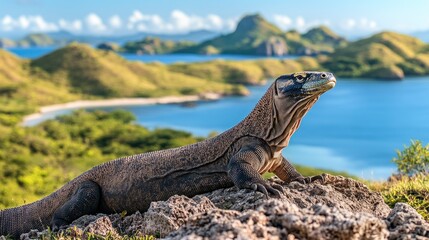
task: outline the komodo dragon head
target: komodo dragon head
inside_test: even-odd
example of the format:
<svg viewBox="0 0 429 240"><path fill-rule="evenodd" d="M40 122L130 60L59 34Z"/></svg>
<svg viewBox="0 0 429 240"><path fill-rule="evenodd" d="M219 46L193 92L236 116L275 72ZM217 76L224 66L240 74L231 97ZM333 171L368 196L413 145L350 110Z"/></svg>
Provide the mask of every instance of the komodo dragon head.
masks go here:
<svg viewBox="0 0 429 240"><path fill-rule="evenodd" d="M272 147L279 150L287 146L292 135L298 128L303 117L323 93L334 87L336 83L336 79L332 73L326 72L306 72L302 72L279 76L258 104L254 111L264 113L265 119L259 125L266 124L266 126L260 126L260 129L265 129L259 134Z"/></svg>

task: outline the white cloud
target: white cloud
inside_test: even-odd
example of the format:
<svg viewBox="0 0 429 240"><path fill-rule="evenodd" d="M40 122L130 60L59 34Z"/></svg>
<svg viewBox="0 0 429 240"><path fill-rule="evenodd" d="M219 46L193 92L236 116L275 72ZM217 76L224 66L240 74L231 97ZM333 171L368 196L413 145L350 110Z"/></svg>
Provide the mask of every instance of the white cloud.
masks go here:
<svg viewBox="0 0 429 240"><path fill-rule="evenodd" d="M7 31L44 32L62 30L73 32L99 34L121 33L141 31L160 33L183 33L203 29L217 31L232 31L236 26L238 18L231 18L225 19L216 14L198 15L189 14L183 11L176 9L171 12L168 16L164 18L156 14L145 14L138 10L134 10L129 16L125 16L113 15L109 18L104 19L95 13L89 13L84 19L67 19L61 18L52 22L46 21L42 16L38 15L30 16L22 15L15 18L8 15L3 16L0 20L0 31Z"/></svg>
<svg viewBox="0 0 429 240"><path fill-rule="evenodd" d="M13 18L11 16L7 15L3 17L1 21L0 29L4 31L9 31L13 30L14 26L15 28L15 23Z"/></svg>
<svg viewBox="0 0 429 240"><path fill-rule="evenodd" d="M90 13L86 18L85 20L86 24L87 27L90 32L94 32L96 33L105 31L107 28L104 24L102 20L98 15L94 13Z"/></svg>
<svg viewBox="0 0 429 240"><path fill-rule="evenodd" d="M340 25L341 28L348 31L355 30L369 31L373 31L377 29L377 23L373 20L371 20L366 18L356 19L349 18L351 19L348 19Z"/></svg>
<svg viewBox="0 0 429 240"><path fill-rule="evenodd" d="M78 32L82 30L82 21L79 20L69 21L62 19L60 19L58 23L59 23L59 27L63 30L64 30L72 32Z"/></svg>
<svg viewBox="0 0 429 240"><path fill-rule="evenodd" d="M144 14L138 10L133 11L133 13L129 16L127 26L128 30L134 30L152 32L173 32L177 33L182 32L187 32L200 29L215 30L217 31L222 30L232 30L235 26L236 20L229 19L223 20L220 16L213 14L209 14L206 16L189 15L182 11L176 9L171 12L169 19L165 20L158 15L154 14Z"/></svg>
<svg viewBox="0 0 429 240"><path fill-rule="evenodd" d="M208 23L208 28L218 29L216 30L223 29L224 23L222 19L222 18L217 15L213 14L209 14L207 17Z"/></svg>
<svg viewBox="0 0 429 240"><path fill-rule="evenodd" d="M305 19L303 17L299 16L298 18L297 16L296 22L296 26L298 29L299 30L303 30L305 27Z"/></svg>
<svg viewBox="0 0 429 240"><path fill-rule="evenodd" d="M54 31L58 30L58 28L56 24L45 21L45 20L42 16L38 15L29 15L31 16L22 15L15 19L8 15L7 15L2 18L0 26L0 30L7 31L20 30L24 30L36 32L36 31L45 32Z"/></svg>
<svg viewBox="0 0 429 240"><path fill-rule="evenodd" d="M292 22L291 18L285 15L280 15L276 14L275 16L274 14L274 23L280 27L280 28L285 29L289 28L291 26Z"/></svg>
<svg viewBox="0 0 429 240"><path fill-rule="evenodd" d="M40 16L30 16L28 19L29 23L28 25L31 30L34 31L46 32L53 31L57 31L58 29L58 27L53 23L47 22Z"/></svg>
<svg viewBox="0 0 429 240"><path fill-rule="evenodd" d="M28 17L22 16L20 16L17 21L19 26L24 29L28 28L30 24L30 21L26 18Z"/></svg>
<svg viewBox="0 0 429 240"><path fill-rule="evenodd" d="M117 15L112 16L109 20L110 26L114 28L120 28L122 26L122 22L121 18Z"/></svg>

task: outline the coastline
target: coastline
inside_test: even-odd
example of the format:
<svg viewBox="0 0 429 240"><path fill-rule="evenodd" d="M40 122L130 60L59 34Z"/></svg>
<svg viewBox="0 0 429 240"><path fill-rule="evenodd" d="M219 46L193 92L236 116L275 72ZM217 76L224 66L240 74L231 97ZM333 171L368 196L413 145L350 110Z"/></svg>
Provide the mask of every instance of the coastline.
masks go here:
<svg viewBox="0 0 429 240"><path fill-rule="evenodd" d="M40 107L38 112L24 116L21 125L26 126L26 123L36 120L41 117L45 114L57 111L64 110L78 109L98 107L126 106L141 105L150 105L165 104L184 103L188 102L209 101L214 101L220 99L222 95L214 93L206 93L199 95L175 96L168 96L156 98L119 98L99 100L80 100L59 104L49 105Z"/></svg>

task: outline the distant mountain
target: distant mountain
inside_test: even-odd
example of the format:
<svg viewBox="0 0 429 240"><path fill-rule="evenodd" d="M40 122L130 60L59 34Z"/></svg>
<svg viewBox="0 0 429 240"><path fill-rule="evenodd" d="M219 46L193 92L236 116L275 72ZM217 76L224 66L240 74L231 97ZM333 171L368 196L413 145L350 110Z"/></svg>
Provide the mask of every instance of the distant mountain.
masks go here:
<svg viewBox="0 0 429 240"><path fill-rule="evenodd" d="M144 54L163 54L175 51L184 48L195 45L195 43L187 41L179 41L175 42L171 40L162 40L157 37L147 37L139 41L131 41L124 44L122 48L119 49L119 51L131 53Z"/></svg>
<svg viewBox="0 0 429 240"><path fill-rule="evenodd" d="M429 30L425 31L421 31L412 33L411 35L420 39L425 42L429 42Z"/></svg>
<svg viewBox="0 0 429 240"><path fill-rule="evenodd" d="M370 37L353 42L344 47L337 48L334 53L329 56L329 60L323 64L326 68L340 76L351 77L368 77L385 78L400 79L406 75L411 76L429 74L429 45L416 38L406 35L393 32L381 32Z"/></svg>
<svg viewBox="0 0 429 240"><path fill-rule="evenodd" d="M204 30L200 30L196 31L192 31L188 33L178 34L167 34L145 33L140 33L132 35L120 36L103 36L81 35L76 35L67 31L63 31L44 33L33 33L27 35L21 39L15 41L4 38L0 38L0 48L13 47L23 47L46 46L63 46L69 43L73 42L88 43L86 44L97 45L107 42L113 42L121 45L131 41L140 41L147 37L158 38L162 40L168 41L181 42L186 41L198 43L219 35L220 33Z"/></svg>
<svg viewBox="0 0 429 240"><path fill-rule="evenodd" d="M16 45L15 41L12 40L7 38L0 38L0 48L4 48L15 47Z"/></svg>
<svg viewBox="0 0 429 240"><path fill-rule="evenodd" d="M332 30L325 26L321 26L309 30L308 32L302 35L302 38L314 44L319 44L326 45L334 47L343 46L347 43L346 39L338 35L332 31Z"/></svg>
<svg viewBox="0 0 429 240"><path fill-rule="evenodd" d="M177 52L184 52L206 54L210 54L209 50L216 53L248 54L251 55L268 55L266 56L279 55L295 54L302 55L310 55L325 52L332 52L335 47L345 45L347 41L334 33L328 28L323 26L312 29L308 32L302 35L296 31L283 32L275 25L267 21L259 14L244 16L239 22L234 32L208 40L196 46L183 49Z"/></svg>
<svg viewBox="0 0 429 240"><path fill-rule="evenodd" d="M188 41L192 42L199 43L206 40L211 39L219 35L220 35L220 33L207 30L195 30L197 31L192 31L188 33L180 34L157 34L145 33L137 34L140 40L141 38L142 40L142 36L147 37L154 37L159 38L162 40L169 40L177 42L178 41Z"/></svg>
<svg viewBox="0 0 429 240"><path fill-rule="evenodd" d="M6 39L0 39L0 48L17 47L27 47L48 46L60 46L64 45L68 43L68 40L64 39L56 38L51 37L51 34L37 33L32 33L34 34L29 34L25 36L21 39L13 41L14 40Z"/></svg>

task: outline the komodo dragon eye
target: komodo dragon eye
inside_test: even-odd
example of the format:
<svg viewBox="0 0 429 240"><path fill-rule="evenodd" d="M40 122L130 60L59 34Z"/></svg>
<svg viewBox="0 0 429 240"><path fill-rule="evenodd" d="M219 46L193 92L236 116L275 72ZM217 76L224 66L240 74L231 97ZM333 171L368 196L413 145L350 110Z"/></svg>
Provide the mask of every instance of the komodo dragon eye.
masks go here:
<svg viewBox="0 0 429 240"><path fill-rule="evenodd" d="M327 78L327 74L323 73L321 75L322 80L323 79Z"/></svg>
<svg viewBox="0 0 429 240"><path fill-rule="evenodd" d="M304 79L304 76L300 75L298 75L297 77L296 75L297 82L301 83Z"/></svg>

